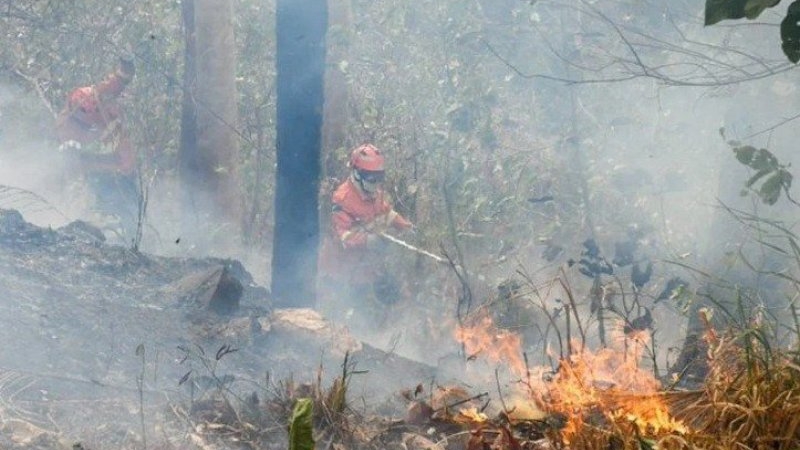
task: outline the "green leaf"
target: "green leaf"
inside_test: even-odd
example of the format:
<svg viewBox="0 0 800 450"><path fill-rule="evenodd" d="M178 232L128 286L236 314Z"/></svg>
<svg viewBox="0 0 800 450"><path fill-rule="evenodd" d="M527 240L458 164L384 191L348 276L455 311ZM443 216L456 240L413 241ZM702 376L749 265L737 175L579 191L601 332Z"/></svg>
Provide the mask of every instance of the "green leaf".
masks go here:
<svg viewBox="0 0 800 450"><path fill-rule="evenodd" d="M790 172L785 169L779 169L778 173L781 179L781 183L784 189L788 191L791 187L793 176Z"/></svg>
<svg viewBox="0 0 800 450"><path fill-rule="evenodd" d="M737 160L739 160L742 164L749 165L752 160L756 150L753 146L743 146L741 147L737 147L733 149L736 156Z"/></svg>
<svg viewBox="0 0 800 450"><path fill-rule="evenodd" d="M749 19L754 19L758 17L764 10L770 7L774 6L778 4L780 0L749 0L745 3L744 10L745 16Z"/></svg>
<svg viewBox="0 0 800 450"><path fill-rule="evenodd" d="M289 450L314 450L315 443L313 437L313 426L312 422L313 412L313 404L311 399L307 398L302 398L297 400L297 402L294 407L291 420L289 426Z"/></svg>
<svg viewBox="0 0 800 450"><path fill-rule="evenodd" d="M757 17L766 9L774 6L778 4L781 0L706 0L705 13L705 25L712 25L723 20L744 18L753 19Z"/></svg>
<svg viewBox="0 0 800 450"><path fill-rule="evenodd" d="M769 177L768 177L759 190L759 195L764 203L770 205L774 205L777 201L780 195L782 188L782 177L779 172L773 174Z"/></svg>
<svg viewBox="0 0 800 450"><path fill-rule="evenodd" d="M788 8L786 17L783 20L780 27L783 52L792 63L797 63L800 59L800 25L797 24L800 20L800 0L795 0Z"/></svg>
<svg viewBox="0 0 800 450"><path fill-rule="evenodd" d="M778 170L780 167L779 163L776 157L770 152L766 149L759 149L755 154L752 160L747 164L752 168L757 171L768 170Z"/></svg>
<svg viewBox="0 0 800 450"><path fill-rule="evenodd" d="M711 25L726 19L735 19L744 17L743 4L742 0L706 0L705 11L705 21L704 23L706 26Z"/></svg>
<svg viewBox="0 0 800 450"><path fill-rule="evenodd" d="M769 169L765 169L767 170L761 170L759 171L749 179L746 183L746 187L750 188L751 187L760 179L762 178L773 171Z"/></svg>
<svg viewBox="0 0 800 450"><path fill-rule="evenodd" d="M638 442L640 450L653 450L657 449L657 444L656 440L639 437L637 437Z"/></svg>

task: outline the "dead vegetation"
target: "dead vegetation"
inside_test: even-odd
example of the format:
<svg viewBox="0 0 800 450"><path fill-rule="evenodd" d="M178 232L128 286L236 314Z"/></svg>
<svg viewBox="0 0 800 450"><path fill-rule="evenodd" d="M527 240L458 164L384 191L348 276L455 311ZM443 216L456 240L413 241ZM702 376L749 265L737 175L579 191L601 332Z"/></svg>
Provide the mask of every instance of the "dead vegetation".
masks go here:
<svg viewBox="0 0 800 450"><path fill-rule="evenodd" d="M287 421L298 398L312 400L315 449L449 449L482 450L509 449L715 449L792 449L800 446L800 367L790 354L764 343L755 330L718 333L709 327L706 337L711 349L708 356L711 371L702 387L691 391L665 391L648 371L637 368L641 349L631 345L628 353L577 351L561 360L557 370L547 376L535 374L519 384L521 393L512 400L498 393L472 392L464 386L416 386L398 394L408 403L404 417L391 418L366 415L349 402L348 386L360 373L346 357L340 374L331 384L324 386L321 367L313 384L303 384L288 379L271 384L269 395L262 401L256 395L233 402L222 389L213 398L196 403L184 416L206 440L214 438L237 442L244 448L285 448ZM499 395L502 409L490 414L489 403Z"/></svg>
<svg viewBox="0 0 800 450"><path fill-rule="evenodd" d="M484 305L473 308L448 337L464 344L463 363L469 365L480 359L505 368L514 376L511 393L506 386L491 390L421 379L396 394L406 408L388 413L366 408L354 390L365 371L355 363L370 346L353 341L338 330L325 327L325 321L309 310L281 311L269 315L232 318L228 325L242 321L240 348L227 343L205 350L199 346L183 346L187 361L195 363L169 381L189 390L188 402L172 398L166 418L172 430L185 429L188 445L168 444L157 435L148 436L147 449L287 449L287 428L298 400L311 400L315 449L439 449L443 450L546 449L792 449L800 447L800 367L795 349L799 333L792 329L791 348L779 345L766 318L745 318L727 328L714 329L705 315L709 368L702 384L690 391L676 391L664 387L652 365L644 365L656 350L651 340L655 302L639 290L630 295L618 279L611 286L594 284L591 294L584 297L569 285L562 270L562 277L545 286L523 276L523 282L504 284L492 302L503 306L502 315ZM297 376L313 382L296 382L294 378L266 378L247 384L221 370L220 363L250 350L246 345L256 339L262 347L271 336L278 343L312 341L315 335L342 362L331 378L321 365ZM10 393L0 413L17 413L13 420L0 416L7 441L0 440L0 447L18 450L70 448L52 431L37 430L40 424L22 415L33 402L15 403L14 377L3 376L0 391ZM73 242L57 232L26 226L19 216L9 215L1 222L5 246L27 250L50 249L56 257L86 261ZM210 306L224 273L217 264L191 271L159 291L181 305ZM549 352L550 366L532 366L514 318L522 318L526 320L546 322L547 327L532 334L560 344ZM606 311L606 347L593 338L598 313ZM121 259L116 253L104 253L91 239L84 250L115 263ZM139 276L154 263L130 256L129 270ZM142 448L143 438L127 437L125 448ZM89 450L105 449L88 438L82 446ZM132 375L147 365L143 348L141 364L128 369ZM391 369L410 371L410 361L402 361ZM141 405L119 402L139 414ZM547 303L557 291L563 302ZM185 311L176 309L172 315L186 319ZM158 311L159 318L172 313L167 309ZM93 285L84 279L81 292ZM205 286L210 273L213 287ZM40 264L50 261L39 255ZM26 393L38 391L19 388Z"/></svg>

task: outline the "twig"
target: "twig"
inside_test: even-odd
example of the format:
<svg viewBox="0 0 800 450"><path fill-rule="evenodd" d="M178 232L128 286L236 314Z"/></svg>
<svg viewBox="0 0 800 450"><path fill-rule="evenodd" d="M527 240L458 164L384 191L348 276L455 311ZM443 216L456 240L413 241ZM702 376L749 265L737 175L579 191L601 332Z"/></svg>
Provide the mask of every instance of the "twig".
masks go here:
<svg viewBox="0 0 800 450"><path fill-rule="evenodd" d="M472 397L465 399L457 401L451 404L447 404L438 408L433 411L438 412L443 410L447 410L460 405L467 403L471 401L480 399L489 395L488 392L483 392Z"/></svg>
<svg viewBox="0 0 800 450"><path fill-rule="evenodd" d="M33 86L43 103L45 107L50 113L54 120L59 116L55 111L52 106L38 82L38 80L33 77L27 75L17 68L14 68L14 73L15 73Z"/></svg>
<svg viewBox="0 0 800 450"><path fill-rule="evenodd" d="M567 311L567 319L569 324L569 319L570 309L575 318L576 323L579 333L581 337L581 348L585 347L586 341L586 335L580 320L577 309L577 305L574 296L570 287L564 280L561 276L557 279L564 290L570 303L570 307ZM562 268L562 273L566 275ZM572 344L568 342L568 346Z"/></svg>
<svg viewBox="0 0 800 450"><path fill-rule="evenodd" d="M137 347L135 353L141 360L141 370L136 380L139 395L140 419L140 423L142 430L142 440L144 449L147 449L146 429L144 411L144 398L143 391L145 372L146 365L145 346L141 342Z"/></svg>
<svg viewBox="0 0 800 450"><path fill-rule="evenodd" d="M502 406L504 414L508 414L509 411L503 397L499 380L498 370L499 369L495 368L495 378L497 390L500 402Z"/></svg>

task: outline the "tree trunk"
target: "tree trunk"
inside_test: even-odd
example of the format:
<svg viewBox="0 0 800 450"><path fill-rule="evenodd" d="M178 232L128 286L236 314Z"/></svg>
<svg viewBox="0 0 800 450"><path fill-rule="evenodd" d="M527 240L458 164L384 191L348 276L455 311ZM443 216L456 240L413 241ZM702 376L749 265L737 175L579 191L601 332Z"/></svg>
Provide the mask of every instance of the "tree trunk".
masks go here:
<svg viewBox="0 0 800 450"><path fill-rule="evenodd" d="M347 126L351 113L349 107L349 88L346 75L340 68L341 63L348 60L350 39L348 35L352 30L352 21L351 0L328 0L329 30L338 30L338 33L329 33L326 37L326 69L324 75L324 96L321 156L321 177L324 181L321 185L319 195L319 210L323 212L319 222L323 234L330 231L331 194L341 180L340 174L345 170L339 157L356 143L347 140Z"/></svg>
<svg viewBox="0 0 800 450"><path fill-rule="evenodd" d="M341 162L337 157L337 151L346 151L350 146L346 138L348 120L350 116L348 97L349 90L346 76L339 67L341 62L347 60L349 55L349 38L345 35L351 28L351 0L329 0L329 28L339 30L338 39L328 35L327 42L327 66L331 68L325 72L324 100L322 134L322 152L326 177L341 172ZM329 197L329 193L323 193L324 198Z"/></svg>
<svg viewBox="0 0 800 450"><path fill-rule="evenodd" d="M194 7L196 88L195 92L197 147L194 179L188 180L188 186L193 192L194 203L214 225L225 225L225 236L209 236L216 240L220 239L225 243L233 243L233 238L238 238L241 225L241 212L242 206L238 176L239 149L237 127L237 93L235 81L236 51L233 28L233 0L194 0Z"/></svg>
<svg viewBox="0 0 800 450"><path fill-rule="evenodd" d="M196 211L193 195L193 189L188 188L200 177L199 159L197 144L197 130L195 96L196 92L196 73L195 62L196 54L194 16L194 0L185 0L181 3L185 38L181 126L180 144L178 158L178 172L183 188L181 194L181 203L184 207L182 217L182 232L194 228L197 224L190 211Z"/></svg>
<svg viewBox="0 0 800 450"><path fill-rule="evenodd" d="M319 244L319 222L318 200L320 179L320 156L325 56L325 36L327 29L327 0L277 0L277 161L275 203L275 225L272 261L272 292L275 306L310 306L316 303L315 281L317 256Z"/></svg>
<svg viewBox="0 0 800 450"><path fill-rule="evenodd" d="M731 256L741 251L749 253L742 245L748 240L746 227L740 224L723 208L717 208L714 212L711 220L706 247L701 261L703 270L715 275L721 282L710 279L700 279L700 285L697 289L697 294L689 310L686 334L681 351L673 367L672 372L681 374L685 382L694 385L703 381L709 369L707 354L708 346L704 339L706 324L700 319L700 311L705 308L713 311L713 326L721 330L730 325L731 318L725 316L714 303L722 304L730 311L736 311L736 296L748 290L758 287L758 275L737 263L731 264ZM752 198L739 196L748 175L746 169L736 161L731 152L726 152L720 158L719 186L717 195L722 203L735 209L746 211L753 209Z"/></svg>

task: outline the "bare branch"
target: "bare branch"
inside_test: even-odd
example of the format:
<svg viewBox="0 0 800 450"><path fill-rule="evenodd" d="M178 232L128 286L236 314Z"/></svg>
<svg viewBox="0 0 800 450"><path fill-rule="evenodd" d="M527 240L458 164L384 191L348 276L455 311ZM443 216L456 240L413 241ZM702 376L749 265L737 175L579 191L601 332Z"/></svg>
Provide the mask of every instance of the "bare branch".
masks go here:
<svg viewBox="0 0 800 450"><path fill-rule="evenodd" d="M598 74L597 76L584 78L580 77L570 78L544 73L529 73L504 57L492 44L484 39L484 43L491 54L521 78L551 80L569 85L584 84L617 83L639 78L649 78L668 86L709 87L727 86L774 76L796 68L784 60L770 60L738 48L690 39L675 22L671 14L667 18L680 39L677 43L645 33L631 26L616 22L594 5L583 1L578 4L554 1L537 3L557 8L568 8L600 22L611 29L626 50L627 55L616 55L605 46L598 46L598 55L606 54L607 61L602 61L592 66L574 58L568 58L551 44L546 35L534 24L534 29L549 52L570 66L584 72ZM652 64L644 59L645 51L656 53L661 52L680 57L683 61L672 61L662 64Z"/></svg>

